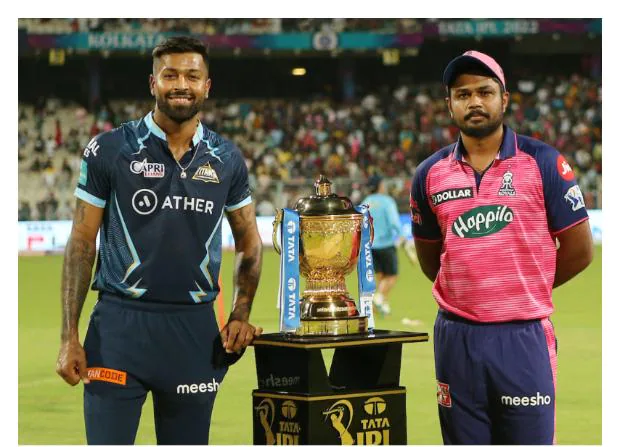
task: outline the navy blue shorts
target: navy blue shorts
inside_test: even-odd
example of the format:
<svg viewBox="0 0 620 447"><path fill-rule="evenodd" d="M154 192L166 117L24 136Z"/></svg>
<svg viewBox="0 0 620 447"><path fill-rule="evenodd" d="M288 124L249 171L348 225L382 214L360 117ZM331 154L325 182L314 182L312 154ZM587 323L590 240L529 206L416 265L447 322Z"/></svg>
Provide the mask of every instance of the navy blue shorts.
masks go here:
<svg viewBox="0 0 620 447"><path fill-rule="evenodd" d="M91 382L84 386L84 410L87 440L89 444L134 444L143 404L148 392L152 392L155 416L157 444L207 444L213 405L217 392L231 362L231 356L226 355L222 347L212 304L183 305L148 303L105 295L96 305L92 313L84 345Z"/></svg>
<svg viewBox="0 0 620 447"><path fill-rule="evenodd" d="M549 319L487 324L471 322L440 310L434 327L434 344L439 416L444 444L553 444L555 431L555 383L557 363L557 348L553 327Z"/></svg>
<svg viewBox="0 0 620 447"><path fill-rule="evenodd" d="M386 247L388 248L376 249L372 249L373 264L376 273L379 273L388 276L398 275L398 261L396 249L395 247Z"/></svg>

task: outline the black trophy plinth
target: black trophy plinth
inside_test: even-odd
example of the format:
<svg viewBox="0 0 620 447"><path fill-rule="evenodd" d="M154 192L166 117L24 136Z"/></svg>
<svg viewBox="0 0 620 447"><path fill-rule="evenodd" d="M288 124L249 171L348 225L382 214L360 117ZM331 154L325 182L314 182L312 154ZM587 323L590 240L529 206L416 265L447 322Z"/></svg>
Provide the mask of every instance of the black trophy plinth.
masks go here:
<svg viewBox="0 0 620 447"><path fill-rule="evenodd" d="M428 333L375 330L373 334L337 336L298 336L281 333L264 334L254 341L258 386L253 392L253 444L321 444L326 445L407 444L406 419L406 389L399 384L402 352L402 344L429 341ZM327 373L321 349L335 349L329 374Z"/></svg>

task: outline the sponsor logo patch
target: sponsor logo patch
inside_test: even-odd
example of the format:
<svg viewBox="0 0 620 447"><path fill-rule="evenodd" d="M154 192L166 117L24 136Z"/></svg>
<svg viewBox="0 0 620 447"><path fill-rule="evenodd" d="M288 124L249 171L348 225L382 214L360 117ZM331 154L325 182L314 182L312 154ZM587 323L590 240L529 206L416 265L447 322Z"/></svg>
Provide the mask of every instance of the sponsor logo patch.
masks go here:
<svg viewBox="0 0 620 447"><path fill-rule="evenodd" d="M550 405L552 401L551 397L548 395L542 395L538 391L535 396L509 396L501 395L501 403L506 406L537 406Z"/></svg>
<svg viewBox="0 0 620 447"><path fill-rule="evenodd" d="M464 213L455 220L452 226L452 233L461 238L477 238L487 236L501 230L514 220L514 213L510 208L504 205L485 205L470 210Z"/></svg>
<svg viewBox="0 0 620 447"><path fill-rule="evenodd" d="M149 163L145 157L142 161L132 161L130 164L130 169L132 173L137 174L142 174L146 178L163 178L165 174L165 168L164 164L160 163Z"/></svg>
<svg viewBox="0 0 620 447"><path fill-rule="evenodd" d="M575 177L574 173L568 162L566 160L563 155L559 155L557 159L557 168L560 175L564 180L568 181L572 181Z"/></svg>
<svg viewBox="0 0 620 447"><path fill-rule="evenodd" d="M112 369L100 367L93 367L87 369L88 378L92 381L103 381L120 385L126 385L127 373L123 371Z"/></svg>
<svg viewBox="0 0 620 447"><path fill-rule="evenodd" d="M585 202L582 194L578 185L574 185L568 189L564 197L566 201L570 203L573 211L576 211L582 208L585 208Z"/></svg>
<svg viewBox="0 0 620 447"><path fill-rule="evenodd" d="M437 400L439 405L449 408L452 406L450 391L450 388L448 384L437 381Z"/></svg>
<svg viewBox="0 0 620 447"><path fill-rule="evenodd" d="M205 164L205 165L198 167L192 179L199 180L208 183L210 182L215 183L220 183L216 172L210 165L210 163Z"/></svg>
<svg viewBox="0 0 620 447"><path fill-rule="evenodd" d="M470 198L474 197L473 196L473 188L469 187L467 188L458 188L448 189L431 195L431 199L434 206L436 206L442 203L454 200Z"/></svg>
<svg viewBox="0 0 620 447"><path fill-rule="evenodd" d="M83 154L84 158L88 158L91 153L95 158L96 156L100 146L99 145L95 139L93 138L87 145L85 149Z"/></svg>
<svg viewBox="0 0 620 447"><path fill-rule="evenodd" d="M516 192L513 185L513 174L509 171L504 173L502 180L502 184L497 195L502 196L515 196Z"/></svg>
<svg viewBox="0 0 620 447"><path fill-rule="evenodd" d="M220 384L214 378L208 383L179 384L176 390L177 394L185 394L210 393L214 393L218 391Z"/></svg>
<svg viewBox="0 0 620 447"><path fill-rule="evenodd" d="M417 203L410 194L410 210L412 222L413 222L418 225L422 225L422 215L421 215L419 207Z"/></svg>

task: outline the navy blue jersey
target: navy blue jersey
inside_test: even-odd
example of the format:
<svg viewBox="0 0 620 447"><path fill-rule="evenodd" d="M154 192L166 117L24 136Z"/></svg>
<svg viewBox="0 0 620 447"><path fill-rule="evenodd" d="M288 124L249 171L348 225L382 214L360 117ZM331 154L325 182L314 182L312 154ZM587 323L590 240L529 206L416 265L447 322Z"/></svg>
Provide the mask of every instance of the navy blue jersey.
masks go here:
<svg viewBox="0 0 620 447"><path fill-rule="evenodd" d="M93 289L132 299L176 303L198 303L214 300L219 291L218 282L221 258L221 227L224 211L233 211L251 203L247 169L241 152L234 144L199 123L190 149L177 164L168 147L165 134L149 114L144 118L124 124L91 140L84 152L75 196L91 204L105 209L100 234L100 246ZM181 176L185 167L186 177Z"/></svg>

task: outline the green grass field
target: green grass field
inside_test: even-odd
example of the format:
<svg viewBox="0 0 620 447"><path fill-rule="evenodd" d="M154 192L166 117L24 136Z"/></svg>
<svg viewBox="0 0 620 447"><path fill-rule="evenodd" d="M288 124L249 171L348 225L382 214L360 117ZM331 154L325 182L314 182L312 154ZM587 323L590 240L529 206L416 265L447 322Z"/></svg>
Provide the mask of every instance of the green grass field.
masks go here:
<svg viewBox="0 0 620 447"><path fill-rule="evenodd" d="M82 411L82 386L69 387L55 373L55 364L59 343L60 305L59 293L62 257L19 257L19 316L18 321L19 343L19 444L84 444L85 439ZM594 262L583 274L554 292L556 311L553 320L559 342L558 394L557 399L557 436L559 444L602 444L602 348L602 325L601 248L597 247ZM413 444L442 444L438 425L432 342L432 338L430 343L404 344L401 382L407 389L408 443ZM248 444L252 442L252 416L251 391L257 386L253 353L250 348L245 356L231 368L222 385L216 402L211 429L211 444ZM401 276L391 296L393 315L377 319L377 328L428 332L431 336L437 307L431 295L431 283L424 278L419 268L410 265L401 252ZM252 321L271 333L277 330L276 301L279 257L269 249L265 254L262 278L252 314ZM156 444L150 397L143 409L143 415L136 444ZM232 252L225 255L222 271L227 307L229 306L232 280ZM85 335L88 316L95 300L95 294L91 292L85 305L81 323L81 337ZM403 317L422 320L423 325L413 328L400 324ZM349 292L357 292L356 278L353 273L348 279Z"/></svg>

